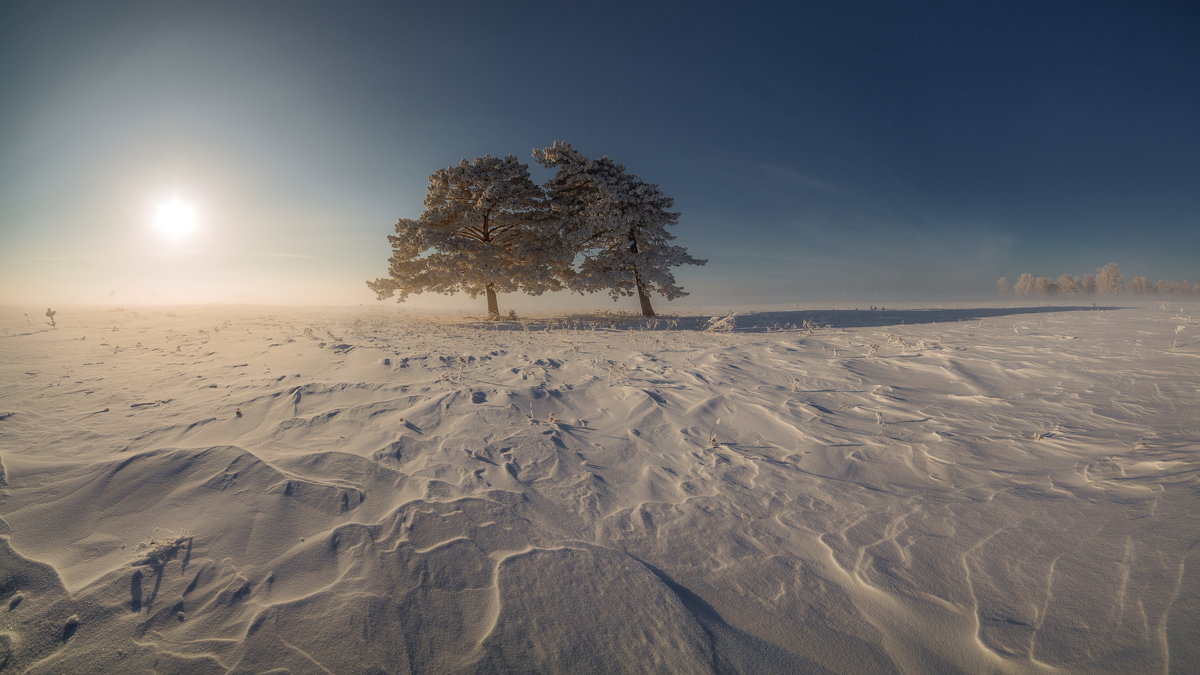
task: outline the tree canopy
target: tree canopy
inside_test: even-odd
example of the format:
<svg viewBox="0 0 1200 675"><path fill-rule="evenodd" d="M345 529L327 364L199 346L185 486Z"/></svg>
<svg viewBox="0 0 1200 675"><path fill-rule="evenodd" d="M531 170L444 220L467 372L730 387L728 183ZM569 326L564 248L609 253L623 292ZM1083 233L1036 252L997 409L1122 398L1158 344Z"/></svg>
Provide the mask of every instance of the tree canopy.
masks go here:
<svg viewBox="0 0 1200 675"><path fill-rule="evenodd" d="M497 292L523 291L534 294L563 287L561 269L570 262L550 257L558 248L545 246L545 238L554 236L553 224L545 218L544 192L530 179L528 167L512 155L502 158L484 156L432 173L422 215L416 219L400 219L395 226L395 234L388 237L392 247L388 276L367 284L382 299L396 295L401 302L411 293L433 292L450 294L462 291L473 298L486 293L489 315L498 316Z"/></svg>
<svg viewBox="0 0 1200 675"><path fill-rule="evenodd" d="M646 183L609 157L590 159L567 143L556 142L547 148L534 151L534 157L543 166L557 170L556 175L547 182L550 216L558 223L560 241L580 258L578 269L569 281L569 288L581 292L607 291L614 299L637 294L644 315L654 315L648 294L657 292L670 300L687 294L677 283L671 268L683 264L703 265L707 262L690 256L685 248L671 243L676 237L665 228L678 224L679 214L669 210L675 201L664 195L657 185Z"/></svg>
<svg viewBox="0 0 1200 675"><path fill-rule="evenodd" d="M643 315L654 315L649 295L656 292L670 300L687 294L675 279L672 268L684 264L704 265L706 261L691 257L683 247L671 243L676 237L665 228L678 224L679 214L670 210L674 202L655 185L645 182L608 157L590 159L566 143L557 142L533 153L539 164L557 171L543 188L533 183L527 166L511 155L503 158L484 156L432 173L422 215L416 219L400 219L389 239L392 249L387 277L367 282L381 300L396 295L401 302L414 293L466 293L471 297L487 294L489 316L499 316L497 293L519 291L535 295L565 288L582 293L606 291L614 298L638 295Z"/></svg>

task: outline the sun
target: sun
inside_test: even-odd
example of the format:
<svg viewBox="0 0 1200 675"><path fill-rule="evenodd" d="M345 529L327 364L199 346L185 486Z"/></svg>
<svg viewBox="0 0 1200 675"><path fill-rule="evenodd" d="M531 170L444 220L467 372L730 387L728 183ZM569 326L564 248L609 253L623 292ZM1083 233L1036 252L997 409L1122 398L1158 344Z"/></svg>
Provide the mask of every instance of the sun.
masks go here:
<svg viewBox="0 0 1200 675"><path fill-rule="evenodd" d="M173 240L180 240L194 232L197 224L196 209L190 204L181 201L177 196L170 201L157 204L155 211L154 227L161 233Z"/></svg>

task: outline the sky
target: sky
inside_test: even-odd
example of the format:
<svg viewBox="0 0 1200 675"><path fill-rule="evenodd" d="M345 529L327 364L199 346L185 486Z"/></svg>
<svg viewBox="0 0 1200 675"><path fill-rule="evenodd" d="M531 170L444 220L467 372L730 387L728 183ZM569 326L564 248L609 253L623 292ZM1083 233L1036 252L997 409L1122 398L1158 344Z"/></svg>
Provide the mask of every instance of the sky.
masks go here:
<svg viewBox="0 0 1200 675"><path fill-rule="evenodd" d="M1082 274L1116 261L1127 275L1200 282L1200 3L1188 0L1013 2L542 2L77 2L5 0L0 12L0 304L218 302L357 305L378 302L363 282L384 275L394 221L419 216L429 173L468 157L514 154L530 164L535 181L550 177L529 155L559 139L592 156L609 155L676 200L678 242L709 264L675 270L690 296L674 304L761 304L990 293L997 276ZM575 296L501 298L501 309L588 306L635 310L637 301ZM168 238L154 228L156 206L173 199L195 206L197 227L188 237ZM405 302L412 308L471 307L483 301L424 294Z"/></svg>

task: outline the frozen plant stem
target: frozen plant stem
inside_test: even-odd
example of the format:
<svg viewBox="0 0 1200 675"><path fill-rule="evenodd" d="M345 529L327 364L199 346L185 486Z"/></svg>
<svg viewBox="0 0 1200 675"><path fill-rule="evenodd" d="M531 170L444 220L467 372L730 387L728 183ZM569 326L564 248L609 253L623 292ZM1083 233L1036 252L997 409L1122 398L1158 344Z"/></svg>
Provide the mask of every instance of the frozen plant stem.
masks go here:
<svg viewBox="0 0 1200 675"><path fill-rule="evenodd" d="M707 435L707 442L706 449L716 449L720 445L715 434L715 427L720 424L720 419L718 418L711 427Z"/></svg>

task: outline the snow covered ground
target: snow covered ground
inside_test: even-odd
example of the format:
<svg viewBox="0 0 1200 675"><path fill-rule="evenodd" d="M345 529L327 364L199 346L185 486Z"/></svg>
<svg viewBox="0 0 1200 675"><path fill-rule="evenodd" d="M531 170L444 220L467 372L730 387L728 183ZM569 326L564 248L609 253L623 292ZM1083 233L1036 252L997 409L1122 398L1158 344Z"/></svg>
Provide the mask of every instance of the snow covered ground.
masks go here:
<svg viewBox="0 0 1200 675"><path fill-rule="evenodd" d="M833 308L741 313L703 331L710 314L639 319L598 314L497 324L416 316L388 307L327 310L267 307L143 308L114 311L61 309L51 330L41 310L0 309L0 669L63 672L386 671L765 672L1196 672L1200 665L1200 304L1173 300L1096 308L968 306L861 311Z"/></svg>

